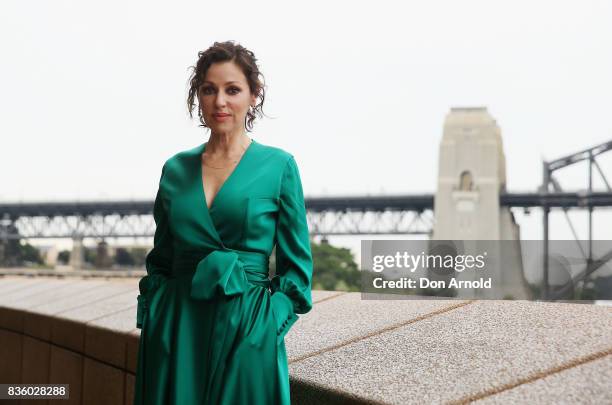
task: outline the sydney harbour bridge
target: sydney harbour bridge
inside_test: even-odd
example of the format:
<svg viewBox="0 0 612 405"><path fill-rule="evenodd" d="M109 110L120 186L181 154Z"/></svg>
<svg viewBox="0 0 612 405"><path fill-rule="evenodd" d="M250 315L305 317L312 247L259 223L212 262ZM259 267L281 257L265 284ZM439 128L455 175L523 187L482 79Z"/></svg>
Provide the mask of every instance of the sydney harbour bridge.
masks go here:
<svg viewBox="0 0 612 405"><path fill-rule="evenodd" d="M120 237L153 237L155 226L152 216L153 200L136 201L85 201L0 203L0 239L67 238L91 238L100 239ZM405 194L401 195L367 196L306 197L305 201L311 234L325 236L331 235L410 234L431 235L435 221L434 214L435 194ZM566 212L570 209L583 209L589 211L589 222L594 208L612 206L612 188L596 160L597 156L612 149L611 141L547 162L543 162L543 184L537 191L516 193L503 191L499 193L499 207L520 208L527 212L534 207L543 211L543 223L547 225L550 209L561 209ZM555 171L584 160L589 162L588 180L590 189L576 191L564 190L558 178L554 176ZM598 172L607 187L607 191L592 191L594 169ZM548 238L545 225L543 238Z"/></svg>
<svg viewBox="0 0 612 405"><path fill-rule="evenodd" d="M518 226L511 209L522 209L526 213L538 208L542 215L544 250L543 272L544 280L548 280L548 263L549 217L551 210L563 210L574 237L578 241L578 236L568 214L568 210L588 210L588 251L582 251L587 266L578 278L584 279L612 259L612 250L596 259L592 250L594 209L612 206L612 188L598 161L599 156L612 149L612 140L542 163L541 184L539 188L530 192L513 192L506 190L506 168L500 128L484 107L452 108L445 121L444 132L440 146L438 185L436 193L371 196L305 197L305 203L311 236L354 235L421 235L425 238L451 240L493 240L520 239ZM68 238L73 240L75 246L80 247L84 239L93 239L100 242L113 238L129 238L152 237L155 231L155 224L152 216L153 200L133 201L0 202L0 246L10 240ZM589 187L579 190L567 190L562 187L561 169L583 162L587 164L588 171L585 175ZM599 176L606 189L599 191L594 190L593 183L595 176Z"/></svg>

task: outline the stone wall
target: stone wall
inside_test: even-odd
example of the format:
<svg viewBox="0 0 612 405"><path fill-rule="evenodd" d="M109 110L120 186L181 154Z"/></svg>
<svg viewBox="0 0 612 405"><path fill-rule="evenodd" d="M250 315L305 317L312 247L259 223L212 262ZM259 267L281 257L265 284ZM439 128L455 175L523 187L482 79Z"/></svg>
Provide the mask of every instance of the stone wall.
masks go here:
<svg viewBox="0 0 612 405"><path fill-rule="evenodd" d="M359 293L313 291L314 308L301 317L285 337L291 378L292 402L296 404L327 404L498 403L610 403L612 390L612 308L586 304L515 301L469 300L397 299L363 300ZM99 280L5 277L0 282L0 383L70 383L70 400L28 401L37 404L131 404L140 330L135 328L137 279Z"/></svg>

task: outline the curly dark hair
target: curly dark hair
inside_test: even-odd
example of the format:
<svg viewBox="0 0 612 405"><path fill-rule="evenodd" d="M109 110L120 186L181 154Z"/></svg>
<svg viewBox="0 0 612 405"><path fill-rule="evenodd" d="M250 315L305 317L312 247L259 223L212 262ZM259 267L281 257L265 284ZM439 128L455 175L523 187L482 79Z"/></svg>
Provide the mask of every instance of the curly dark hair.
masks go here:
<svg viewBox="0 0 612 405"><path fill-rule="evenodd" d="M195 100L197 99L198 90L204 81L209 68L213 63L220 62L232 61L240 67L246 78L251 94L254 94L261 101L253 108L248 110L245 120L245 127L248 132L251 132L256 115L261 118L263 115L263 104L265 97L265 82L259 79L264 78L258 67L256 58L253 52L238 44L233 41L226 41L224 42L216 42L206 50L198 52L198 60L195 66L191 66L192 74L189 80L190 86L188 94L187 103L190 118L193 118L193 111L196 106ZM208 128L204 120L199 105L198 108L198 113L201 124L200 127Z"/></svg>

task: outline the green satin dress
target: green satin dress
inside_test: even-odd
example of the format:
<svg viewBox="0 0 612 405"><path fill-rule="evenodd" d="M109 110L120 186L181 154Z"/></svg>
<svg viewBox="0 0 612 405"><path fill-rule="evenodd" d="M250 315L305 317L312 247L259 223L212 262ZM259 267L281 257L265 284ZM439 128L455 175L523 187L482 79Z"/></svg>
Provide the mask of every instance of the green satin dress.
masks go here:
<svg viewBox="0 0 612 405"><path fill-rule="evenodd" d="M134 405L290 404L289 378L284 336L301 315L311 310L312 259L301 180L295 159L289 152L252 140L242 157L215 197L211 207L207 208L202 179L201 157L207 143L174 155L164 163L154 206L155 231L153 248L146 257L147 274L139 282L137 326L141 331L135 386ZM270 279L268 275L269 258L276 244L276 274Z"/></svg>

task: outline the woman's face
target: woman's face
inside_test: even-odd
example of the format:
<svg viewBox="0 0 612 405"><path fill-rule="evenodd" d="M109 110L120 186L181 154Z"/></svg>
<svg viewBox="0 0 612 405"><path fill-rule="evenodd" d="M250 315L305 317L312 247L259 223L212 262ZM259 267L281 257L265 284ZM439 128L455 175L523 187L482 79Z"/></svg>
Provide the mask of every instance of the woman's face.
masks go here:
<svg viewBox="0 0 612 405"><path fill-rule="evenodd" d="M245 126L245 118L250 106L256 106L256 96L251 94L245 75L239 67L233 61L223 62L213 63L208 69L205 79L198 92L199 103L205 123L215 133L242 133Z"/></svg>

